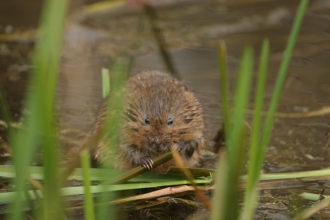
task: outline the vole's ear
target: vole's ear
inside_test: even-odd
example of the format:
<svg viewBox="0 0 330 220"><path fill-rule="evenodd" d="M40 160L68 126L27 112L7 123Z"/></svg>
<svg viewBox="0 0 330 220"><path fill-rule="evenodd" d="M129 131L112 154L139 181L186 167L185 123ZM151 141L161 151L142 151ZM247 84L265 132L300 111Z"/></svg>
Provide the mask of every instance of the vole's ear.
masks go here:
<svg viewBox="0 0 330 220"><path fill-rule="evenodd" d="M184 84L181 84L180 87L182 89L185 91L188 91L188 87Z"/></svg>
<svg viewBox="0 0 330 220"><path fill-rule="evenodd" d="M188 91L188 87L184 84L183 83L179 83L179 85L178 85L180 90L184 91Z"/></svg>
<svg viewBox="0 0 330 220"><path fill-rule="evenodd" d="M188 87L183 83L179 81L176 81L175 79L174 83L177 84L178 87L184 91L188 91Z"/></svg>

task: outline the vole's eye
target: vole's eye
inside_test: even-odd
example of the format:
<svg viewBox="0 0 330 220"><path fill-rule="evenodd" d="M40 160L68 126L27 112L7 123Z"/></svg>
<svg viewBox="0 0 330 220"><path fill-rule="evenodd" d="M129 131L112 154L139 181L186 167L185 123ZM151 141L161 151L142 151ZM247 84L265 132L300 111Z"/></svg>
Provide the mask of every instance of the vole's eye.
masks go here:
<svg viewBox="0 0 330 220"><path fill-rule="evenodd" d="M146 124L150 124L150 118L148 116L146 119L145 117L145 122Z"/></svg>
<svg viewBox="0 0 330 220"><path fill-rule="evenodd" d="M167 123L168 125L172 125L174 121L173 122L173 118L169 117L171 118L168 118Z"/></svg>

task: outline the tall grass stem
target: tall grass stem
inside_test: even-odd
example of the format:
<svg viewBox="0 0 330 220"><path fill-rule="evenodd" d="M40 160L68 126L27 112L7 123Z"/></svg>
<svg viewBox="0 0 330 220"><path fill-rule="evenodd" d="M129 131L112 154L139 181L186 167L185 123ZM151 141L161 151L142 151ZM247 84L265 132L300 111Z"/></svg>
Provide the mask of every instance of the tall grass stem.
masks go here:
<svg viewBox="0 0 330 220"><path fill-rule="evenodd" d="M84 190L84 215L86 220L93 220L95 219L94 212L94 204L92 195L91 190L91 181L90 164L90 160L89 151L87 150L83 150L80 154L82 169L83 178Z"/></svg>
<svg viewBox="0 0 330 220"><path fill-rule="evenodd" d="M249 156L248 173L247 187L245 191L245 196L243 209L256 207L249 205L253 202L251 197L258 199L258 196L256 196L255 188L258 181L262 164L257 164L261 162L258 158L265 156L263 155L259 155L266 151L261 149L259 143L260 139L260 131L262 120L262 116L263 100L265 92L267 73L268 68L269 46L269 42L266 38L263 42L260 58L258 76L257 86L255 94L254 116L253 118L250 148ZM252 216L241 216L241 219L251 219ZM245 210L240 214L249 213L254 213L251 211ZM265 145L261 147L266 147Z"/></svg>
<svg viewBox="0 0 330 220"><path fill-rule="evenodd" d="M227 71L227 60L226 58L227 54L226 50L227 51L225 43L222 39L219 43L218 57L219 59L220 80L220 87L222 112L224 124L226 139L229 139L230 127L230 113L229 92L229 85Z"/></svg>
<svg viewBox="0 0 330 220"><path fill-rule="evenodd" d="M309 2L309 0L301 0L298 9L297 13L295 17L293 26L291 30L287 45L286 46L283 57L278 74L269 108L260 142L261 148L264 152L259 155L264 155L267 147L262 147L268 145L274 122L275 115L278 105L280 97L281 92L283 87L286 75L292 55L295 44L304 16L306 10ZM263 157L258 157L258 164L263 163Z"/></svg>

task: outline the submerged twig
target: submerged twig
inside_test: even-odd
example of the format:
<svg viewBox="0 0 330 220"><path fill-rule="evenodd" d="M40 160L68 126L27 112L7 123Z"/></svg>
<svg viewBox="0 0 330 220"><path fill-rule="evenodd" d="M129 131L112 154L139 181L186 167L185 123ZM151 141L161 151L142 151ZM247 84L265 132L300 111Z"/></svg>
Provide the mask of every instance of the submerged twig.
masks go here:
<svg viewBox="0 0 330 220"><path fill-rule="evenodd" d="M182 186L170 187L165 188L148 193L130 197L121 199L118 199L111 202L111 204L120 204L134 201L141 200L145 200L152 199L160 197L172 195L182 193L184 192L195 191L195 187L191 186L183 185ZM196 188L198 188L198 190L207 191L213 189L213 186L210 186L204 187L201 186Z"/></svg>
<svg viewBox="0 0 330 220"><path fill-rule="evenodd" d="M329 114L330 114L330 107L322 107L324 108L320 108L322 109L307 112L291 113L286 113L280 112L276 113L276 117L289 118L305 118L312 117L323 116Z"/></svg>
<svg viewBox="0 0 330 220"><path fill-rule="evenodd" d="M278 112L274 115L277 117L284 118L305 118L323 116L329 114L330 114L330 106L326 106L328 107L323 107L320 109L312 111L306 112L300 112L290 113L282 112ZM251 109L250 109L246 111L249 113L254 115L255 111ZM268 113L268 111L263 111L262 113L263 115L267 115Z"/></svg>

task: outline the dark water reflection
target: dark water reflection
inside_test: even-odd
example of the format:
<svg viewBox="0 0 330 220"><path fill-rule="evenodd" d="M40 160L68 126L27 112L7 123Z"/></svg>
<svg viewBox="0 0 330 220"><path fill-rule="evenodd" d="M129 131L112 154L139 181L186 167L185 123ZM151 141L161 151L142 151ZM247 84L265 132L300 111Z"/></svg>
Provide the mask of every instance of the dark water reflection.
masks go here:
<svg viewBox="0 0 330 220"><path fill-rule="evenodd" d="M269 72L265 97L267 106L271 97L271 93L297 6L299 1L274 0L248 3L237 1L226 4L214 1L185 1L159 5L159 26L163 28L165 37L169 45L170 54L177 69L190 89L194 91L203 104L207 128L207 148L212 149L211 140L221 126L221 118L217 54L217 44L219 39L223 39L227 44L228 52L228 62L231 87L235 85L235 73L242 48L247 44L251 44L255 50L255 66L258 67L258 55L263 38L268 37L271 45ZM65 38L61 71L58 89L60 110L62 125L62 133L69 156L84 142L94 120L96 110L101 100L101 67L109 68L113 58L123 53L135 56L131 73L147 69L167 70L156 50L156 45L149 31L148 22L134 9L124 7L111 12L89 15L80 9L71 14ZM330 0L315 0L311 2L302 27L281 98L279 112L297 112L315 110L325 106L330 106L330 85L329 64L330 49L329 22ZM330 115L318 116L320 117L289 119L280 117L276 119L271 142L267 152L264 172L282 172L321 169L329 166L330 125ZM24 90L21 85L25 85L29 68L28 55L31 45L26 43L26 41L10 42L0 42L0 55L1 82L6 92L13 112L19 117ZM305 183L300 182L282 186L284 189L268 189L262 191L260 203L256 219L288 219L291 213L300 209L295 207L296 195L304 191L318 192L327 187L321 182ZM213 159L205 161L204 166L215 167L216 155L207 151L206 156ZM317 219L330 219L329 208L317 215ZM144 28L142 32L137 33L137 26L142 19ZM311 205L304 201L303 206ZM251 108L254 101L251 97Z"/></svg>

